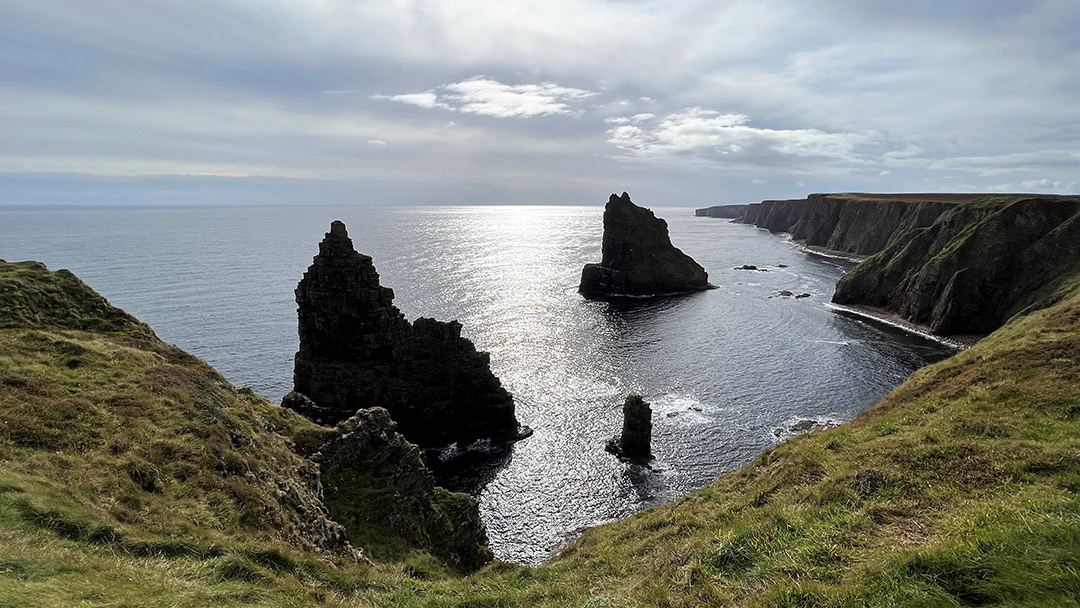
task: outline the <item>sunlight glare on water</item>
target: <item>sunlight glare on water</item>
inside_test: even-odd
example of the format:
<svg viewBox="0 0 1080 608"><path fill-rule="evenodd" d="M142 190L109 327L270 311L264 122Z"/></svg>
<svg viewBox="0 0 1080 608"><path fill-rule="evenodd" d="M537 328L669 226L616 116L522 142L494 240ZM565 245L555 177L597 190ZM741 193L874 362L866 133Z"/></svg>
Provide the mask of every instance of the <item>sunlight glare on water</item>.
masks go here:
<svg viewBox="0 0 1080 608"><path fill-rule="evenodd" d="M535 563L544 559L588 526L676 498L747 462L776 441L774 429L798 418L846 420L872 405L917 368L945 354L941 347L833 313L826 305L845 264L807 254L768 232L711 218L695 218L689 209L657 209L670 225L672 241L704 266L718 289L684 297L622 302L588 301L576 293L582 265L600 260L603 207L482 207L378 208L298 206L294 207L0 208L0 258L39 259L53 268L69 268L115 303L151 325L161 337L207 360L237 385L248 385L277 402L291 387L292 357L297 347L294 290L332 219L344 219L358 250L373 256L384 285L395 289L395 304L411 319L421 316L459 320L479 349L490 351L493 370L514 395L519 419L535 429L534 436L505 449L481 443L449 463L436 463L442 484L478 496L494 552L504 560ZM602 449L621 426L621 404L629 392L639 392L654 406L654 469L623 464ZM780 289L812 295L800 300L776 296ZM765 272L732 270L745 263L769 269Z"/></svg>

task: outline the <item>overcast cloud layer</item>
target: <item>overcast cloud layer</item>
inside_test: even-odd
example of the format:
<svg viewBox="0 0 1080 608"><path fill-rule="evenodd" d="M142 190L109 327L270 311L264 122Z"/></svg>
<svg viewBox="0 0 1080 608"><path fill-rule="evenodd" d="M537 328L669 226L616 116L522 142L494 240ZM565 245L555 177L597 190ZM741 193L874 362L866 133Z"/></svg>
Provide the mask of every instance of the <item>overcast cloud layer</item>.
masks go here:
<svg viewBox="0 0 1080 608"><path fill-rule="evenodd" d="M697 206L799 196L815 191L1027 191L1080 193L1080 8L1076 0L1018 1L995 0L629 1L382 0L158 0L150 3L109 0L6 0L0 8L0 203L215 201L403 203L603 203L611 191L628 190L641 204Z"/></svg>

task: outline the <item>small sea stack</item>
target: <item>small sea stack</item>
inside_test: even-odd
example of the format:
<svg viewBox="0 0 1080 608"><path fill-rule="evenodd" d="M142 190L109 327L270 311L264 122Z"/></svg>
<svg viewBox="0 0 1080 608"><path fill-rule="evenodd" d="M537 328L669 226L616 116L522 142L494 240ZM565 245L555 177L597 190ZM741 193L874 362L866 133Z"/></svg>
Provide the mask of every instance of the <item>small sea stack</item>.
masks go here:
<svg viewBox="0 0 1080 608"><path fill-rule="evenodd" d="M637 461L646 461L652 458L651 447L652 413L650 404L644 401L640 395L632 394L627 397L623 407L624 420L621 435L614 437L607 442L605 449L621 458Z"/></svg>
<svg viewBox="0 0 1080 608"><path fill-rule="evenodd" d="M621 196L612 194L605 208L603 219L602 259L600 263L588 264L583 268L579 292L587 297L660 296L689 293L711 288L706 270L690 257L671 244L666 221L656 217L652 211L634 204L625 191Z"/></svg>
<svg viewBox="0 0 1080 608"><path fill-rule="evenodd" d="M512 398L489 368L489 354L477 351L471 340L461 337L462 324L421 318L411 324L393 304L394 290L381 286L371 257L356 251L343 223L335 220L319 247L319 252L296 289L300 345L294 363L294 389L281 403L322 424L333 425L352 417L360 408L385 407L407 440L425 447L437 447L456 442L463 445L478 439L515 440L532 433L527 427L518 426Z"/></svg>

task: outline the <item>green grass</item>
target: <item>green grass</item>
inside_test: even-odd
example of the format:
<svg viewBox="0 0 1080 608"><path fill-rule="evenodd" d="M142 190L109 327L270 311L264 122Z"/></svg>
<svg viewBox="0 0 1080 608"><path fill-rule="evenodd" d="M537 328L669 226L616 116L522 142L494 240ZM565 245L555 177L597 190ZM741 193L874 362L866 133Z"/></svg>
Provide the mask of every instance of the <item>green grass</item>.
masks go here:
<svg viewBox="0 0 1080 608"><path fill-rule="evenodd" d="M305 462L289 447L315 444L313 427L248 392L234 389L202 362L159 343L136 324L107 332L37 327L0 329L0 606L428 606L432 607L629 606L1080 606L1080 275L1072 277L1042 308L1014 320L966 352L919 371L878 405L847 425L783 443L742 468L681 499L587 531L557 558L538 568L496 562L467 577L456 576L434 557L413 550L398 562L369 565L305 547L286 512L265 522L244 514L252 503L264 519L268 509L288 510L262 494L261 476L279 474L285 483Z"/></svg>

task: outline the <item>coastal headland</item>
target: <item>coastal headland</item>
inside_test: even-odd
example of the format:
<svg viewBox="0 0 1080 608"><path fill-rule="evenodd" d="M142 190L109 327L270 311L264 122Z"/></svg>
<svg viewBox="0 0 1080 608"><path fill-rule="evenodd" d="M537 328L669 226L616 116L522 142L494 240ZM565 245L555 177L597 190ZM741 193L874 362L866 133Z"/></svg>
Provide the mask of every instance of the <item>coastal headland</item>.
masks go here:
<svg viewBox="0 0 1080 608"><path fill-rule="evenodd" d="M321 426L227 381L201 360L159 340L150 328L107 302L67 271L48 271L41 263L0 263L0 604L17 606L106 605L171 606L699 606L1074 606L1080 576L1080 267L1076 265L1077 197L1016 196L815 195L800 202L778 201L748 206L743 220L817 246L868 256L837 288L842 293L932 324L941 333L978 328L990 335L956 356L922 369L852 423L787 440L696 493L589 530L550 562L534 567L495 562L476 570L487 558L474 501L432 487L416 448L401 438L384 409L363 410L336 427Z"/></svg>

